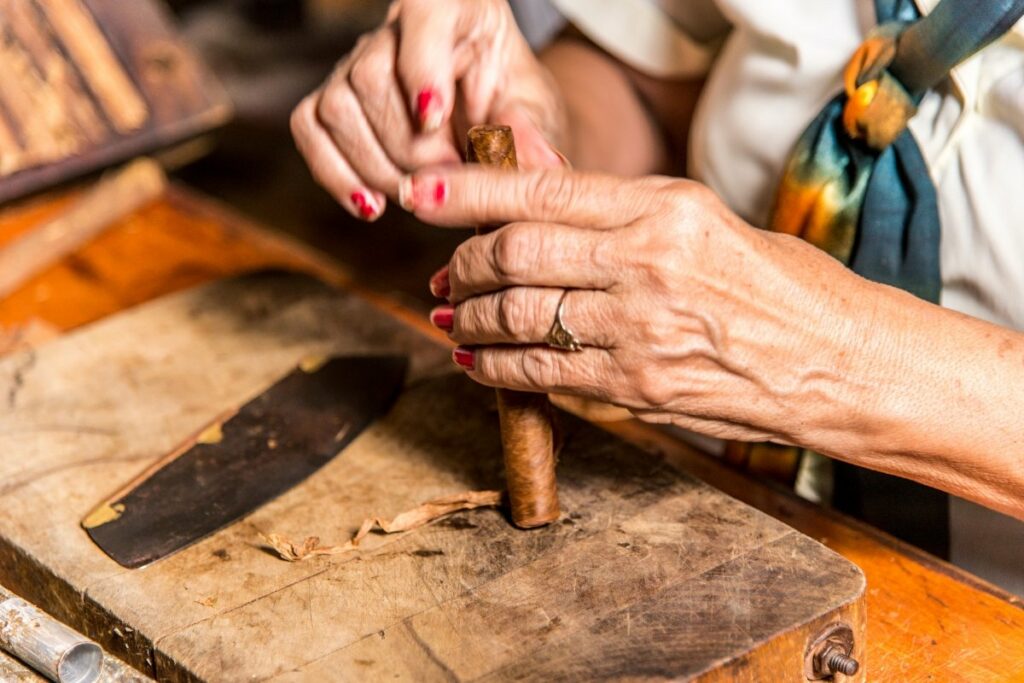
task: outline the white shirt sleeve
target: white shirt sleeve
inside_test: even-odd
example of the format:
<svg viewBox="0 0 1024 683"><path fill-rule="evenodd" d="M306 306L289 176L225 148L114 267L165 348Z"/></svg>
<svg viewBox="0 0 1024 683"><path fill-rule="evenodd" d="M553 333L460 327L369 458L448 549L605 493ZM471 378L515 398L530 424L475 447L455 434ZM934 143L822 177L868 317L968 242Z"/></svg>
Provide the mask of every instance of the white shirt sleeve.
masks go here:
<svg viewBox="0 0 1024 683"><path fill-rule="evenodd" d="M727 24L710 0L696 0L669 3L663 0L553 0L553 4L580 30L606 51L635 69L659 78L682 78L703 76L708 72Z"/></svg>

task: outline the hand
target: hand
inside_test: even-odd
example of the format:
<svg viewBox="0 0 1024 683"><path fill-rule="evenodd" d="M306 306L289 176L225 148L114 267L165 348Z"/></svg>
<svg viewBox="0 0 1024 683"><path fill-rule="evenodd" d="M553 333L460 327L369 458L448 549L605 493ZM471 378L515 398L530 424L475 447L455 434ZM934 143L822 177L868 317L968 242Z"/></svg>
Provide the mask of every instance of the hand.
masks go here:
<svg viewBox="0 0 1024 683"><path fill-rule="evenodd" d="M558 167L563 161L551 144L559 145L564 134L563 107L554 82L523 39L505 0L396 0L383 27L362 37L353 51L341 61L327 81L298 105L291 117L292 133L316 180L350 212L365 220L376 220L385 208L386 196L396 200L399 180L404 174L424 166L458 162L466 129L480 122L503 123L513 127L522 168Z"/></svg>
<svg viewBox="0 0 1024 683"><path fill-rule="evenodd" d="M713 193L698 183L661 177L633 179L559 171L509 174L469 168L428 170L405 180L408 205L425 222L453 226L513 222L499 230L467 240L430 283L435 294L451 302L434 310L431 319L461 345L453 356L472 378L485 384L524 390L571 393L624 406L645 420L672 423L703 433L728 438L812 444L830 428L839 429L853 420L860 397L844 393L846 374L860 357L847 352L847 339L867 339L871 315L854 304L863 281L827 255L794 238L753 229L726 208ZM585 346L581 352L560 351L542 344L564 291L564 322Z"/></svg>

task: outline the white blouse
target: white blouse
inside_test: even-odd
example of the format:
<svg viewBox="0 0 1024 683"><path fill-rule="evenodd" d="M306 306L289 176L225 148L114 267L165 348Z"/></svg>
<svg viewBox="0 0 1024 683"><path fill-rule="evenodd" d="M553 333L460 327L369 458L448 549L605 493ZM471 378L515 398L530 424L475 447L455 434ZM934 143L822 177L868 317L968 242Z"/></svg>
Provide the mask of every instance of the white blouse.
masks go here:
<svg viewBox="0 0 1024 683"><path fill-rule="evenodd" d="M754 225L765 225L784 162L803 129L842 87L841 71L876 19L873 0L551 0L561 13L604 49L640 71L667 78L708 77L691 127L688 159L690 176L709 185L739 214ZM957 67L946 85L926 95L910 125L937 187L942 231L941 247L942 305L1009 327L1024 330L1024 21L1009 34ZM957 564L1024 596L1024 524L954 497L951 502L952 559ZM917 0L925 14L940 0Z"/></svg>

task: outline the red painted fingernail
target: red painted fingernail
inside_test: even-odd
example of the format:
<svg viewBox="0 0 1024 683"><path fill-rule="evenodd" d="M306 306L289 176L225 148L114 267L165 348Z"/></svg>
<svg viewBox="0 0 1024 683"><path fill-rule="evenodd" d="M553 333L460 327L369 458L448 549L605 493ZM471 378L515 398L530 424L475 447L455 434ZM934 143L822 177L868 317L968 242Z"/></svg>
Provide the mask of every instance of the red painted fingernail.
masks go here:
<svg viewBox="0 0 1024 683"><path fill-rule="evenodd" d="M454 307L447 305L437 307L430 312L430 322L436 327L445 331L450 331L453 329Z"/></svg>
<svg viewBox="0 0 1024 683"><path fill-rule="evenodd" d="M449 298L451 291L449 276L449 269L447 265L438 271L431 277L429 285L430 290L433 295L438 298Z"/></svg>
<svg viewBox="0 0 1024 683"><path fill-rule="evenodd" d="M475 367L475 354L473 350L461 346L455 348L452 353L453 361L460 366L468 370L473 370Z"/></svg>
<svg viewBox="0 0 1024 683"><path fill-rule="evenodd" d="M419 209L442 206L448 198L448 184L446 179L433 177L414 177L410 175L404 177L399 181L398 194L399 203L405 210L413 212Z"/></svg>
<svg viewBox="0 0 1024 683"><path fill-rule="evenodd" d="M350 199L356 207L360 215L364 219L369 220L373 218L377 215L378 211L376 204L372 197L362 191L357 191L351 195Z"/></svg>
<svg viewBox="0 0 1024 683"><path fill-rule="evenodd" d="M439 206L445 203L448 193L448 186L444 179L438 179L434 186L433 197L435 205Z"/></svg>
<svg viewBox="0 0 1024 683"><path fill-rule="evenodd" d="M417 95L416 102L416 114L422 130L426 132L431 132L440 128L443 111L439 97L435 90L430 88L426 88Z"/></svg>

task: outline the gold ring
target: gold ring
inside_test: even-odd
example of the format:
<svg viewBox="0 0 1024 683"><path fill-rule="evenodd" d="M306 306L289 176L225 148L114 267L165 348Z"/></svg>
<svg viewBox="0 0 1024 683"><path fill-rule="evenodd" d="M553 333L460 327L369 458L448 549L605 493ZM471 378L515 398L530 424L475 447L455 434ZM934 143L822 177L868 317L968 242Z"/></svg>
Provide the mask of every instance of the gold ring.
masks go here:
<svg viewBox="0 0 1024 683"><path fill-rule="evenodd" d="M550 347L561 350L577 352L582 350L582 346L571 331L564 323L562 319L563 314L564 302L569 290L564 290L560 298L553 323L544 339L545 343Z"/></svg>

